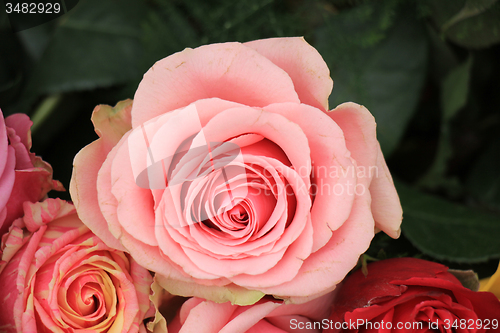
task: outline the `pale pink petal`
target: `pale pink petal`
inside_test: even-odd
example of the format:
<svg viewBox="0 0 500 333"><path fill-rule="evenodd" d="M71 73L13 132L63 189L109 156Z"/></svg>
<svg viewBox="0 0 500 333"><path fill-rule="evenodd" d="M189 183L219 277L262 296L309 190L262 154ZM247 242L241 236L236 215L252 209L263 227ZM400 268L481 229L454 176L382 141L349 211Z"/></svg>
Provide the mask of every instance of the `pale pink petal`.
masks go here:
<svg viewBox="0 0 500 333"><path fill-rule="evenodd" d="M97 183L99 203L102 212L107 221L109 230L111 231L115 238L119 239L122 232L122 228L128 233L132 235L140 242L154 246L158 245L154 235L155 224L154 205L151 190L139 187L133 174L129 152L128 143L128 133L123 138L108 155L99 172Z"/></svg>
<svg viewBox="0 0 500 333"><path fill-rule="evenodd" d="M294 171L282 165L277 161L269 160L275 169L280 169L296 194L298 203L294 214L294 218L286 229L274 237L278 237L271 250L258 256L245 256L241 258L230 258L224 257L220 258L212 257L214 252L210 251L206 255L184 248L185 252L195 265L204 271L227 277L232 277L238 274L246 273L251 274L255 284L259 284L260 279L267 279L268 283L274 279L266 275L264 276L256 275L258 272L263 273L275 266L279 262L279 269L274 269L275 274L279 274L280 278L291 279L295 276L298 268L311 252L312 244L312 230L309 217L310 201L307 192L301 193L305 186ZM241 248L239 253L243 254L252 249L250 246L261 243L257 241L255 242L248 242L239 246L234 246L235 251ZM287 251L287 258L282 258L284 252L290 244L295 250ZM273 236L274 230L262 238L263 239ZM194 237L193 241L198 243L200 237ZM199 227L199 223L191 227L193 229ZM303 232L305 226L309 230ZM302 239L298 241L299 234ZM256 265L252 262L261 263ZM291 264L290 260L296 263ZM169 233L173 236L173 232Z"/></svg>
<svg viewBox="0 0 500 333"><path fill-rule="evenodd" d="M220 278L221 276L217 274L217 275L202 270L193 263L191 259L187 256L186 251L180 244L173 239L172 234L176 230L170 226L165 228L162 220L169 210L165 205L167 202L172 201L165 198L156 211L157 217L157 225L162 227L155 228L156 237L159 245L157 249L161 254L160 257L165 259L161 260L174 263L183 273L196 279L205 279L212 280ZM165 267L154 269L159 273L165 276L171 276L172 272L167 274ZM135 256L135 251L129 247L128 248L131 254ZM135 249L139 246L133 245ZM171 217L175 214L170 214L169 217ZM131 239L131 246L134 241ZM168 205L168 207L172 207L172 205ZM145 248L142 245L141 248Z"/></svg>
<svg viewBox="0 0 500 333"><path fill-rule="evenodd" d="M225 43L201 46L195 49L187 49L159 61L145 74L135 94L132 115L132 123L134 128L157 116L188 105L198 100L215 97L251 106L262 107L269 104L279 102L299 102L292 81L286 72L252 49L239 43Z"/></svg>
<svg viewBox="0 0 500 333"><path fill-rule="evenodd" d="M189 226L190 233L184 233L185 228L174 229L170 233L180 244L202 251L206 249L216 258L223 259L229 256L235 258L242 257L236 255L244 253L255 257L273 249L283 248L275 243L282 237L287 223L291 224L286 237L290 237L288 242L282 246L288 246L300 233L303 227L302 218L297 218L298 223L292 223L292 217L287 217L289 213L285 210L288 197L285 192L286 191L280 177L287 179L289 185L299 194L304 191L305 186L294 170L273 159L248 155L244 155L245 162L249 164L256 164L267 170L275 179L277 202L274 197L260 189L255 190L251 184L246 195L258 202L265 201L269 202L274 206L274 210L270 216L266 215L266 219L260 229L247 237L223 238L232 234L228 232L216 232L202 224L196 224ZM298 199L299 207L295 204L293 211L298 210L297 217L310 210L310 201L308 195L303 195ZM175 230L180 233L186 238L186 242L180 237L176 237ZM212 202L214 195L211 195L207 200ZM254 169L247 166L247 171ZM194 241L199 246L192 246ZM293 231L295 236L290 236ZM246 182L243 186L249 186ZM282 172L278 173L276 169Z"/></svg>
<svg viewBox="0 0 500 333"><path fill-rule="evenodd" d="M313 183L311 191L315 194L314 201L311 211L311 217L314 228L314 241L313 252L324 246L330 238L333 230L338 229L349 217L354 199L356 179L355 165L350 157L350 153L347 149L343 133L339 126L324 113L315 108L305 105L298 105L290 103L272 104L265 108L266 111L281 114L295 123L300 124L302 130L306 136L311 150L311 159L313 163L312 173ZM302 176L306 170L299 169L298 171Z"/></svg>
<svg viewBox="0 0 500 333"><path fill-rule="evenodd" d="M336 291L332 291L322 296L315 298L310 301L298 304L286 304L273 310L267 317L270 318L275 317L279 317L289 315L300 315L314 320L321 321L321 320L329 317L331 313L331 306L334 299Z"/></svg>
<svg viewBox="0 0 500 333"><path fill-rule="evenodd" d="M369 188L372 199L371 207L375 222L376 227L383 231L392 238L398 238L401 232L402 210L398 195L391 176L386 164L380 146L378 147L377 166L378 173L373 179Z"/></svg>
<svg viewBox="0 0 500 333"><path fill-rule="evenodd" d="M291 38L275 38L252 41L244 44L244 45L254 49L261 54L270 60L276 65L284 70L291 77L296 91L301 102L315 107L324 111L328 111L328 98L332 90L333 84L328 67L318 51L309 44L301 37L293 37ZM276 100L273 102L281 102Z"/></svg>
<svg viewBox="0 0 500 333"><path fill-rule="evenodd" d="M247 288L260 290L262 288L271 287L276 285L276 281L288 282L295 278L300 270L300 268L310 255L311 254L313 239L313 228L309 216L307 223L302 233L287 249L282 259L270 269L263 274L259 275L251 275L243 274L230 278L234 283ZM282 235L283 239L287 237L287 235Z"/></svg>
<svg viewBox="0 0 500 333"><path fill-rule="evenodd" d="M333 290L337 284L341 282L345 276L356 264L360 255L366 251L374 235L374 223L370 208L371 201L369 193L366 191L363 195L357 196L350 216L343 226L334 232L329 242L322 248L310 256L304 263L295 279L289 282L273 287L260 289L267 294L271 294L279 297L290 298L290 302L294 303L294 297L297 296L301 297Z"/></svg>
<svg viewBox="0 0 500 333"><path fill-rule="evenodd" d="M222 333L267 332L295 332L299 325L317 325L312 329L299 329L302 332L321 332L317 323L331 315L331 306L334 296L334 292L304 304L286 304L280 300L263 299L253 305L245 306L237 306L226 303L219 304L199 298L191 298L184 303L172 323L168 325L169 332L195 332L195 325L203 325L202 318L210 318L218 315L216 327L210 328ZM215 323L214 319L209 319L211 323Z"/></svg>
<svg viewBox="0 0 500 333"><path fill-rule="evenodd" d="M105 160L108 152L102 140L97 140L82 149L75 157L73 164L74 165L70 187L70 193L74 204L82 221L100 238L110 247L123 251L124 249L120 242L109 231L107 223L100 210L98 199L97 186L97 178L98 172L102 164Z"/></svg>
<svg viewBox="0 0 500 333"><path fill-rule="evenodd" d="M358 177L364 180L369 180L369 188L372 195L372 209L377 227L385 232L393 238L399 237L402 217L402 211L398 196L378 142L376 139L375 127L373 117L366 108L354 103L345 103L340 105L335 109L328 113L334 121L336 121L343 130L345 134L347 146L358 165Z"/></svg>
<svg viewBox="0 0 500 333"><path fill-rule="evenodd" d="M340 105L327 113L340 127L344 134L347 147L357 164L358 168L365 168L358 171L358 178L369 178L368 185L373 177L373 171L376 167L377 159L377 152L378 142L376 136L376 126L374 118L364 106L349 102ZM364 170L364 176L360 173Z"/></svg>
<svg viewBox="0 0 500 333"><path fill-rule="evenodd" d="M220 332L223 333L245 333L263 319L270 313L275 309L283 305L281 302L272 302L269 301L258 304L249 307L242 313L229 321ZM274 331L279 332L278 329ZM270 332L275 332L271 330Z"/></svg>
<svg viewBox="0 0 500 333"><path fill-rule="evenodd" d="M148 312L151 308L150 298L151 286L153 282L153 278L147 269L143 268L139 263L134 260L132 260L130 264L131 280L134 284L136 294L139 307L139 311L134 322L141 322L141 318L146 318Z"/></svg>
<svg viewBox="0 0 500 333"><path fill-rule="evenodd" d="M246 331L246 333L287 333L287 331L283 330L268 322L264 320L262 320L256 323L256 324ZM244 332L239 330L236 332ZM229 332L231 331L227 331L225 332ZM288 327L290 326L289 324Z"/></svg>
<svg viewBox="0 0 500 333"><path fill-rule="evenodd" d="M195 297L192 297L182 304L184 305L179 309L178 314L179 312L180 325L184 324L192 309L193 309L197 306L205 301L204 299Z"/></svg>
<svg viewBox="0 0 500 333"><path fill-rule="evenodd" d="M286 251L286 248L276 252L267 253L257 257L250 257L238 260L229 258L224 260L213 258L188 248L183 249L187 256L199 270L221 277L225 277L230 279L240 274L244 274L255 273L256 277L261 277L266 272L273 267L279 262L281 262ZM188 274L195 276L199 274L188 272ZM300 263L300 259L296 259L299 263ZM258 283L258 278L257 279L256 283Z"/></svg>
<svg viewBox="0 0 500 333"><path fill-rule="evenodd" d="M120 138L120 134L127 132L131 127L130 123L131 101L124 101L119 103L115 107L103 106L97 106L94 110L92 118L96 127L96 132L102 137L82 149L75 157L73 164L74 167L70 184L70 194L80 217L85 224L109 246L119 250L124 250L120 243L111 233L108 229L107 223L99 209L98 196L96 183L99 170L106 159L107 155L118 142Z"/></svg>
<svg viewBox="0 0 500 333"><path fill-rule="evenodd" d="M220 304L205 301L200 303L190 310L185 321L182 323L182 327L178 333L188 333L192 332L203 333L215 333L220 332L231 316L233 312L237 307L227 302Z"/></svg>
<svg viewBox="0 0 500 333"><path fill-rule="evenodd" d="M261 135L273 142L280 147L287 156L293 166L308 187L310 184L309 176L311 171L310 149L307 138L299 125L290 121L286 117L273 113L261 110L250 108L236 108L226 110L213 117L202 130L207 142L222 142L230 138L246 133L253 133Z"/></svg>

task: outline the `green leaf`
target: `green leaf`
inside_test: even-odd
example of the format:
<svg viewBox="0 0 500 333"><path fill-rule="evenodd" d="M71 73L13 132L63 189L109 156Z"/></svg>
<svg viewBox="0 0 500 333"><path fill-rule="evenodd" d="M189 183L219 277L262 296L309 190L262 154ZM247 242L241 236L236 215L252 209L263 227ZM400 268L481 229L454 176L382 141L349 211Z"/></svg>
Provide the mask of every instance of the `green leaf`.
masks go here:
<svg viewBox="0 0 500 333"><path fill-rule="evenodd" d="M484 48L500 42L500 2L495 0L425 0L430 9L430 14L443 36L461 46L468 48Z"/></svg>
<svg viewBox="0 0 500 333"><path fill-rule="evenodd" d="M141 54L141 40L140 29L143 15L146 9L145 4L141 1L128 0L116 1L83 0L68 14L63 16L46 50L34 72L29 88L31 93L41 94L93 89L99 87L106 87L126 82L140 75L137 60Z"/></svg>
<svg viewBox="0 0 500 333"><path fill-rule="evenodd" d="M317 47L329 64L334 82L334 89L329 102L332 108L341 103L351 101L365 105L376 118L378 139L386 156L395 149L415 109L424 80L427 61L427 42L422 25L414 17L414 13L409 14L395 5L391 8L384 2L386 9L372 6L383 6L376 2L360 6L331 17L326 23L326 28L319 30Z"/></svg>
<svg viewBox="0 0 500 333"><path fill-rule="evenodd" d="M395 182L402 203L404 214L402 229L405 236L422 252L439 260L447 260L456 262L473 263L485 261L491 258L500 258L500 216L450 202L440 198L422 193L399 182Z"/></svg>
<svg viewBox="0 0 500 333"><path fill-rule="evenodd" d="M445 31L450 27L459 22L466 19L482 13L492 6L498 0L466 0L463 8L449 20L443 25L442 30Z"/></svg>
<svg viewBox="0 0 500 333"><path fill-rule="evenodd" d="M450 72L445 78L442 83L442 87L441 102L443 114L443 119L446 123L455 115L457 111L464 107L467 101L469 87L470 75L473 59L471 55L468 60Z"/></svg>
<svg viewBox="0 0 500 333"><path fill-rule="evenodd" d="M439 141L437 151L432 165L426 173L419 181L419 186L431 189L442 187L447 189L449 193L456 193L460 192L460 186L457 179L453 179L446 178L447 164L453 153L452 149L450 129L450 121L456 114L461 109L466 105L468 98L470 75L473 59L471 55L469 59L462 64L451 70L441 83L441 102L442 118Z"/></svg>
<svg viewBox="0 0 500 333"><path fill-rule="evenodd" d="M8 105L14 102L20 92L25 76L25 69L23 65L23 61L24 53L22 48L16 37L16 35L9 31L8 22L2 17L0 20L0 107L6 117L7 113L11 113Z"/></svg>
<svg viewBox="0 0 500 333"><path fill-rule="evenodd" d="M500 210L500 148L500 138L492 141L483 154L479 156L467 180L466 185L474 197L490 208Z"/></svg>
<svg viewBox="0 0 500 333"><path fill-rule="evenodd" d="M142 27L142 38L145 50L144 71L146 71L157 61L171 54L182 50L187 47L194 47L199 45L199 38L194 29L188 21L184 14L170 1L157 1L153 3L153 10L149 12L145 23Z"/></svg>

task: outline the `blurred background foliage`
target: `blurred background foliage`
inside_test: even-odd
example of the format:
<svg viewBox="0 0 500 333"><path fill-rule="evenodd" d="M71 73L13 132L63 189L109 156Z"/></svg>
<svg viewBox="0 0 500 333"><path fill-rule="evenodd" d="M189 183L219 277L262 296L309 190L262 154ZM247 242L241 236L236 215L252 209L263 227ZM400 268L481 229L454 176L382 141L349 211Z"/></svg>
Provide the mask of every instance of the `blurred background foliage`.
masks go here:
<svg viewBox="0 0 500 333"><path fill-rule="evenodd" d="M70 12L46 24L14 33L2 6L0 20L0 106L6 115L18 112L28 113L33 119L33 151L53 165L55 175L68 189L73 157L81 148L97 138L89 118L96 104L113 104L125 98L132 98L142 75L158 60L182 49L209 43L232 41L242 42L269 37L302 36L320 52L329 66L335 83L330 100L331 107L348 100L365 105L376 116L378 137L398 188L404 209L403 236L395 241L381 234L377 235L369 251L370 256L381 258L410 255L443 262L453 268L474 268L481 277L494 273L500 253L500 0L152 0L81 0ZM53 194L69 200L68 192Z"/></svg>

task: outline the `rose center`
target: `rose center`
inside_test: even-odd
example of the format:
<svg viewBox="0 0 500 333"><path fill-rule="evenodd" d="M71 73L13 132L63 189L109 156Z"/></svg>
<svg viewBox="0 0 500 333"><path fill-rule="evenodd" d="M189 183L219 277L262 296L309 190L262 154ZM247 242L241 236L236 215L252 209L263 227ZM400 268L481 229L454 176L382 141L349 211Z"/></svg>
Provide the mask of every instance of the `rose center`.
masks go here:
<svg viewBox="0 0 500 333"><path fill-rule="evenodd" d="M88 283L83 286L80 292L80 301L77 301L74 305L74 310L81 314L82 316L86 316L90 315L94 313L99 309L101 302L98 296L100 290L100 286L95 283Z"/></svg>
<svg viewBox="0 0 500 333"><path fill-rule="evenodd" d="M240 223L245 225L247 224L249 219L249 215L245 208L240 205L238 205L229 210L229 215L231 220L236 223Z"/></svg>

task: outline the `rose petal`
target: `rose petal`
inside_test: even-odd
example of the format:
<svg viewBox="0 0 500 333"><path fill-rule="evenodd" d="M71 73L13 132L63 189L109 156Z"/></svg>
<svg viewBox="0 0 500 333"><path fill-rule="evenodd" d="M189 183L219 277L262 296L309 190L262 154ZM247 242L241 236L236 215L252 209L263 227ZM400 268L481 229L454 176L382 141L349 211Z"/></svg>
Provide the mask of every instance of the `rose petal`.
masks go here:
<svg viewBox="0 0 500 333"><path fill-rule="evenodd" d="M74 204L80 217L91 230L102 239L105 244L113 248L124 251L124 249L120 242L109 231L107 223L100 210L99 205L97 187L98 172L102 164L105 160L108 152L102 140L97 140L85 147L76 155L73 163L74 167L70 184L70 193Z"/></svg>
<svg viewBox="0 0 500 333"><path fill-rule="evenodd" d="M94 125L96 133L105 141L110 150L123 136L127 132L132 128L131 123L131 118L132 100L128 99L119 102L113 107L106 105L97 105L93 111L91 119Z"/></svg>
<svg viewBox="0 0 500 333"><path fill-rule="evenodd" d="M36 231L30 235L29 242L10 259L0 277L2 285L6 284L11 293L3 293L2 298L14 301L12 317L15 321L15 329L24 331L29 330L34 331L53 330L57 331L70 329L91 328L96 331L145 332L143 321L145 314L150 311L149 290L152 279L148 271L129 259L124 253L111 251L100 239L90 233L88 228L82 223L74 212L72 205L59 199L48 199L41 203L25 203L25 217L14 222L6 242L11 245L10 239L16 236L16 227L31 225ZM94 305L85 302L93 302L94 297L97 301Z"/></svg>
<svg viewBox="0 0 500 333"><path fill-rule="evenodd" d="M83 148L75 157L73 164L74 166L72 176L70 183L70 193L75 206L82 218L92 231L97 235L109 246L119 250L123 250L122 245L113 236L107 228L107 224L99 208L97 190L97 180L98 172L113 146L117 144L120 134L126 132L131 126L130 119L131 106L129 100L118 104L114 109L107 106L99 106L95 108L93 115L93 121L96 127L96 132L103 137Z"/></svg>
<svg viewBox="0 0 500 333"><path fill-rule="evenodd" d="M400 226L402 218L402 210L397 193L376 137L374 119L367 109L354 103L343 103L327 114L343 129L345 135L347 147L351 152L359 167L365 168L359 170L358 174L367 179L372 195L372 210L377 227L385 232L390 236L394 238L398 238L400 234Z"/></svg>
<svg viewBox="0 0 500 333"><path fill-rule="evenodd" d="M132 123L134 128L157 116L188 105L198 100L215 97L251 106L262 107L269 104L279 102L299 102L292 81L286 72L252 49L239 43L225 43L201 46L195 49L186 49L159 61L145 74L135 94L132 115Z"/></svg>
<svg viewBox="0 0 500 333"><path fill-rule="evenodd" d="M274 287L264 288L260 289L266 294L279 295L285 296L292 303L299 302L301 297L326 291L332 291L337 284L341 282L345 276L356 264L360 255L367 249L374 235L374 221L369 209L370 205L369 194L365 193L356 197L351 214L346 222L337 230L333 233L332 237L325 246L313 254L305 261L295 279L291 281ZM293 298L298 295L300 298Z"/></svg>
<svg viewBox="0 0 500 333"><path fill-rule="evenodd" d="M349 102L350 103L343 103L327 113L337 124L342 130L345 138L346 146L359 167L363 166L369 170L376 166L378 151L378 142L376 138L376 126L374 118L366 108L358 104ZM369 171L367 177L370 179L369 184L372 178Z"/></svg>
<svg viewBox="0 0 500 333"><path fill-rule="evenodd" d="M309 44L301 37L293 37L291 38L275 38L252 41L244 44L244 45L254 49L261 54L270 60L276 65L284 70L291 77L296 91L301 102L315 107L324 111L328 111L328 98L331 92L333 85L329 69L318 51Z"/></svg>
<svg viewBox="0 0 500 333"><path fill-rule="evenodd" d="M211 302L201 302L190 310L184 322L182 322L182 327L179 333L188 332L213 333L220 332L229 319L236 307L228 303L219 304ZM211 316L205 316L208 312Z"/></svg>
<svg viewBox="0 0 500 333"><path fill-rule="evenodd" d="M12 128L20 139L26 150L29 151L32 145L31 136L31 126L34 124L26 114L17 113L19 114L15 114L8 116L5 120L5 126Z"/></svg>
<svg viewBox="0 0 500 333"><path fill-rule="evenodd" d="M295 123L300 124L302 130L306 136L311 150L311 159L314 163L313 168L313 194L315 191L314 203L311 210L311 218L315 229L313 253L324 246L331 237L333 230L337 230L349 217L354 200L356 177L356 166L350 157L350 153L347 149L344 135L338 125L325 114L317 109L304 105L298 105L290 103L268 105L264 110L285 116ZM299 173L303 174L303 170L299 169Z"/></svg>
<svg viewBox="0 0 500 333"><path fill-rule="evenodd" d="M227 284L223 286L209 285L204 285L200 283L191 282L187 282L156 274L157 279L159 284L169 292L169 293L186 297L193 295L197 295L206 299L210 299L218 303L230 302L231 304L240 305L251 305L255 303L265 296L265 294L259 291L251 290L232 284Z"/></svg>
<svg viewBox="0 0 500 333"><path fill-rule="evenodd" d="M29 169L33 167L33 163L29 152L29 148L26 147L22 141L22 140L18 133L12 128L7 127L7 133L9 140L10 146L15 149L16 159L16 170ZM29 120L28 116L24 115L28 120ZM7 118L6 121L7 123Z"/></svg>
<svg viewBox="0 0 500 333"><path fill-rule="evenodd" d="M15 181L15 155L13 147L6 147L5 154L5 159L2 158L4 168L3 173L0 173L0 211L7 207L5 206L9 200ZM2 226L3 220L0 219L0 226ZM4 233L3 230L0 235ZM0 128L1 130L1 123ZM4 213L7 214L7 212Z"/></svg>
<svg viewBox="0 0 500 333"><path fill-rule="evenodd" d="M222 333L224 332L229 333L242 333L246 332L254 326L260 321L264 318L275 309L281 306L283 304L280 302L268 302L270 301L254 305L250 307L243 313L230 320L220 331ZM273 332L272 330L268 332Z"/></svg>
<svg viewBox="0 0 500 333"><path fill-rule="evenodd" d="M3 157L0 161L0 175L2 175L4 170L5 170L5 166L7 162L8 150L9 143L7 135L7 130L5 125L5 121L1 109L0 110L0 156Z"/></svg>
<svg viewBox="0 0 500 333"><path fill-rule="evenodd" d="M372 203L371 207L375 222L376 227L383 231L392 238L398 238L401 233L402 209L396 189L379 145L377 159L377 168L378 174L373 179L369 189L372 197Z"/></svg>

